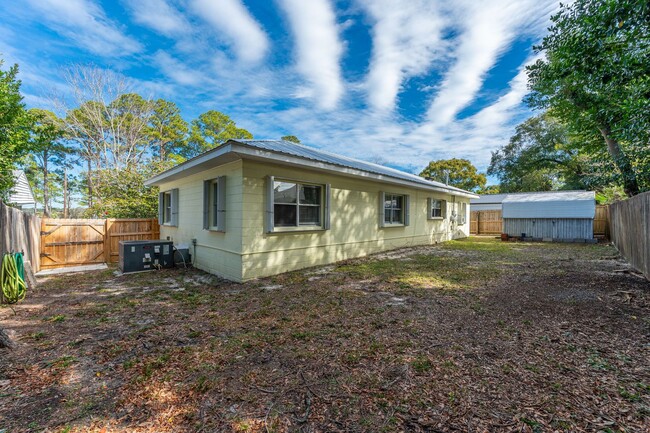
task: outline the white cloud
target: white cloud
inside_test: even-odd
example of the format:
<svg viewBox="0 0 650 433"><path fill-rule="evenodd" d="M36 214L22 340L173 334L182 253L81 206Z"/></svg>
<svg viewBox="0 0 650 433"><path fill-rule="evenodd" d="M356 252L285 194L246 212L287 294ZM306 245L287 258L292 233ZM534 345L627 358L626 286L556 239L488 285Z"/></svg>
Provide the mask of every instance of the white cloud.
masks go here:
<svg viewBox="0 0 650 433"><path fill-rule="evenodd" d="M197 86L201 84L207 84L205 75L196 69L191 69L186 66L186 64L174 58L166 52L160 50L153 55L153 57L155 62L162 72L178 84L188 86Z"/></svg>
<svg viewBox="0 0 650 433"><path fill-rule="evenodd" d="M457 47L452 54L456 61L448 70L428 111L428 117L435 125L443 126L451 122L458 113L472 102L482 87L486 75L512 43L515 37L540 31L539 16L546 17L557 2L545 0L494 0L490 2L477 2L469 0L455 4L458 8L452 11L453 18L462 32L457 40Z"/></svg>
<svg viewBox="0 0 650 433"><path fill-rule="evenodd" d="M94 53L103 56L120 56L132 54L141 51L142 47L139 42L123 34L116 24L108 19L100 6L90 0L30 0L30 4L40 14L39 19L45 23L58 33L73 41L77 44Z"/></svg>
<svg viewBox="0 0 650 433"><path fill-rule="evenodd" d="M324 109L332 109L336 107L344 91L344 85L341 75L340 61L343 50L343 46L339 38L335 14L328 0L314 0L307 2L303 0L278 0L288 17L295 39L297 54L297 69L306 79L312 87L300 89L296 96L306 96L315 97L319 106Z"/></svg>
<svg viewBox="0 0 650 433"><path fill-rule="evenodd" d="M146 26L164 35L172 37L180 37L184 33L190 31L190 25L182 14L165 0L139 0L134 2L128 2L127 5L135 22Z"/></svg>
<svg viewBox="0 0 650 433"><path fill-rule="evenodd" d="M265 56L269 47L269 42L266 35L261 26L252 16L240 0L222 0L218 2L210 0L194 0L190 3L194 11L204 20L215 28L218 35L223 34L234 47L237 56L241 61L254 63L261 61Z"/></svg>
<svg viewBox="0 0 650 433"><path fill-rule="evenodd" d="M393 109L404 81L410 77L427 72L433 65L434 60L442 56L445 44L442 39L442 32L444 28L444 20L435 1L417 0L410 0L399 2L388 0L358 0L373 20L372 36L373 42L372 57L366 85L370 105L376 109L386 111Z"/></svg>

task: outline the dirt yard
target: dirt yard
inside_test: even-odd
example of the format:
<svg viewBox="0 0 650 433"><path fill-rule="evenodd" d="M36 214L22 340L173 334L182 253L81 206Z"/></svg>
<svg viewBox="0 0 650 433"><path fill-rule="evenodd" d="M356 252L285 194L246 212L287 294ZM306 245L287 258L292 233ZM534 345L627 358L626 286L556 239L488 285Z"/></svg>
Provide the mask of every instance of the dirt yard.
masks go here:
<svg viewBox="0 0 650 433"><path fill-rule="evenodd" d="M547 432L554 431L633 432L650 431L650 283L628 272L612 247L600 245L502 243L492 239L473 239L403 250L242 284L228 283L196 270L182 269L120 276L115 269L50 277L13 309L0 308L2 324L18 342L16 350L0 352L0 432L46 431L51 432L206 432L225 431L248 432L450 432Z"/></svg>

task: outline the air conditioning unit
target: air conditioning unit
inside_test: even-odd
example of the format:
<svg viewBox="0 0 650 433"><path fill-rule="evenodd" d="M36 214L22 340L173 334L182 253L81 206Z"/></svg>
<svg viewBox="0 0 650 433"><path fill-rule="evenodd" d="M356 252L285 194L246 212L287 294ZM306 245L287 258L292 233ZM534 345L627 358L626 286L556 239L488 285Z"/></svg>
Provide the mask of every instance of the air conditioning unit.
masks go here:
<svg viewBox="0 0 650 433"><path fill-rule="evenodd" d="M124 273L145 271L166 268L170 268L174 266L173 255L173 242L161 240L140 240L136 241L119 241L119 270Z"/></svg>

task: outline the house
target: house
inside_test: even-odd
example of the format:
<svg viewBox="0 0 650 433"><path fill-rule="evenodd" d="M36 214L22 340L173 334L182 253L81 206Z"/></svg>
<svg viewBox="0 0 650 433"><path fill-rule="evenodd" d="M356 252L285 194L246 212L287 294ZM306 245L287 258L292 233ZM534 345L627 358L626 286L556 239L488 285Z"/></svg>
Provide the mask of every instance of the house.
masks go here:
<svg viewBox="0 0 650 433"><path fill-rule="evenodd" d="M36 201L34 197L33 192L24 171L20 170L13 170L14 185L11 190L8 199L8 203L18 208L23 209L29 206L35 209L36 207Z"/></svg>
<svg viewBox="0 0 650 433"><path fill-rule="evenodd" d="M312 266L325 264L395 248L439 242L469 236L469 199L477 196L472 193L390 168L334 154L291 142L276 140L231 140L220 146L149 179L145 185L160 187L159 216L161 224L161 237L189 245L194 266L237 282Z"/></svg>
<svg viewBox="0 0 650 433"><path fill-rule="evenodd" d="M515 194L508 194L502 201L503 232L511 236L521 236L557 240L593 240L593 222L595 214L595 193L591 191L556 191L550 192Z"/></svg>

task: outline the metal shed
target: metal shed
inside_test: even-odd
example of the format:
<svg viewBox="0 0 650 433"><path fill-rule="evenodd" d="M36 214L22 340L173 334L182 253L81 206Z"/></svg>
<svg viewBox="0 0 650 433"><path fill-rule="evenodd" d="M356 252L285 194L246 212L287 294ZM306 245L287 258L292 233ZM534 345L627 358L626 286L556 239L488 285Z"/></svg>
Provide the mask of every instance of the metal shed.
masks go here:
<svg viewBox="0 0 650 433"><path fill-rule="evenodd" d="M494 194L482 195L478 198L474 198L470 199L471 211L501 210L502 210L502 201L510 194L504 193L502 194Z"/></svg>
<svg viewBox="0 0 650 433"><path fill-rule="evenodd" d="M526 194L515 194L509 195L502 200L503 223L504 232L511 236L521 236L557 240L580 240L593 239L593 221L595 214L595 193L590 191L567 191L565 192L557 192Z"/></svg>

